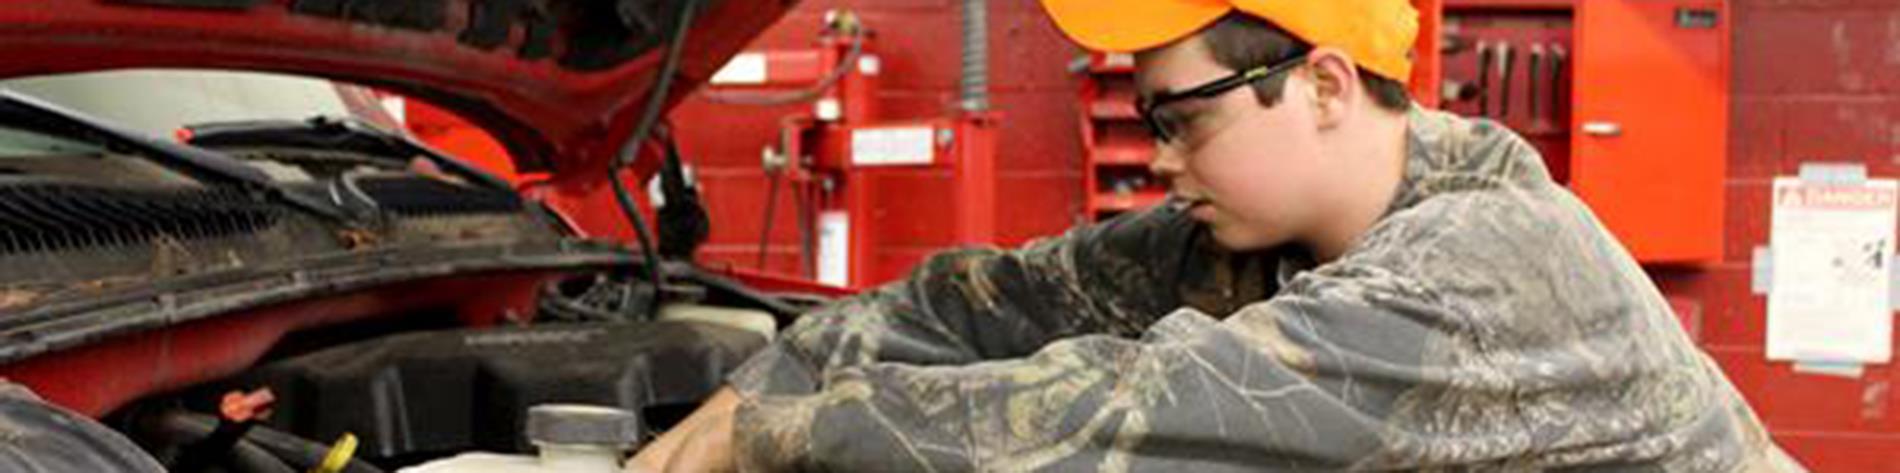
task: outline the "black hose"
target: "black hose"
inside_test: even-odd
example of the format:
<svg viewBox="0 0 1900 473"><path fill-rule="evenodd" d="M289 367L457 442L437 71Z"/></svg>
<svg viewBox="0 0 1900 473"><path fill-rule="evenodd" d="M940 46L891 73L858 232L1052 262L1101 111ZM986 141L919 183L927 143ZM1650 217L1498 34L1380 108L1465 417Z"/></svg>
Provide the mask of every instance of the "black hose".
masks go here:
<svg viewBox="0 0 1900 473"><path fill-rule="evenodd" d="M644 265L657 295L664 284L660 266L661 260L650 228L636 206L620 172L639 155L643 146L655 128L664 109L666 98L679 65L686 37L691 28L700 0L686 0L681 8L680 16L652 90L633 135L611 162L608 178L612 186L618 203L624 215L634 225L645 261ZM649 304L648 314L657 313L661 297L653 297Z"/></svg>
<svg viewBox="0 0 1900 473"><path fill-rule="evenodd" d="M685 172L682 155L670 129L661 129L661 134L665 150L665 161L660 172L660 183L666 204L657 210L658 217L659 249L660 256L677 260L692 261L699 247L703 245L710 234L710 219L704 207L696 185L689 185Z"/></svg>
<svg viewBox="0 0 1900 473"><path fill-rule="evenodd" d="M609 178L618 202L624 214L635 226L636 234L644 260L643 265L647 271L648 279L656 290L664 285L659 266L661 260L653 241L652 233L637 209L620 175L621 167L616 165L610 172ZM648 306L648 313L656 313L658 308L658 297Z"/></svg>
<svg viewBox="0 0 1900 473"><path fill-rule="evenodd" d="M328 454L329 446L270 428L259 426L251 430L246 436L246 440L255 443L264 449L298 467L307 470L321 464ZM384 473L383 470L357 458L351 458L341 471L345 473Z"/></svg>
<svg viewBox="0 0 1900 473"><path fill-rule="evenodd" d="M331 447L264 426L259 425L251 428L234 447L232 459L255 469L250 471L271 472L306 470L321 464ZM168 410L155 413L144 424L150 433L163 437L162 442L178 445L193 443L211 435L219 421L210 415L180 410ZM385 473L381 469L353 457L342 471L346 473ZM281 469L262 464L262 456L274 460Z"/></svg>
<svg viewBox="0 0 1900 473"><path fill-rule="evenodd" d="M240 439L233 447L232 454L230 460L235 468L253 473L297 473L297 471L271 453L252 442Z"/></svg>
<svg viewBox="0 0 1900 473"><path fill-rule="evenodd" d="M254 424L232 423L227 422L218 424L211 433L187 444L173 461L170 470L177 472L199 472L207 470L213 466L231 463L234 458L238 456L237 450L243 436ZM253 465L245 465L243 471L254 471ZM264 468L271 462L266 460ZM282 466L281 461L277 461L278 466Z"/></svg>
<svg viewBox="0 0 1900 473"><path fill-rule="evenodd" d="M248 440L238 439L230 448L229 455L219 458L221 464L237 471L247 473L293 473L297 471L281 459ZM161 422L153 427L146 435L159 436L161 442L174 445L187 444L200 441L211 434L211 427L194 422L176 421L172 422ZM168 470L174 473L197 473L203 469L181 464L167 466Z"/></svg>

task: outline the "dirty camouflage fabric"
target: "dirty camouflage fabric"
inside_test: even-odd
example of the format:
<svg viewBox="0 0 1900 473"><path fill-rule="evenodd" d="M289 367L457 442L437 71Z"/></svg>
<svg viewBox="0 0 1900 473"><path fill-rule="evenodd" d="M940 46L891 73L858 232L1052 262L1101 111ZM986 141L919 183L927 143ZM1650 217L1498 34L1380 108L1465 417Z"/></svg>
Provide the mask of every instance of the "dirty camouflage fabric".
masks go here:
<svg viewBox="0 0 1900 473"><path fill-rule="evenodd" d="M164 473L164 467L130 440L119 433L91 419L45 402L25 387L0 378L0 471L12 473Z"/></svg>
<svg viewBox="0 0 1900 473"><path fill-rule="evenodd" d="M744 398L736 420L738 459L747 470L940 471L1232 471L1388 470L1755 471L1799 470L1770 443L1758 421L1710 359L1695 348L1643 272L1580 202L1551 180L1533 148L1493 124L1417 109L1411 113L1406 181L1389 213L1338 260L1320 266L1296 250L1230 256L1215 248L1203 228L1178 212L1156 210L1081 229L1016 251L964 250L932 257L910 278L806 316L729 380Z"/></svg>

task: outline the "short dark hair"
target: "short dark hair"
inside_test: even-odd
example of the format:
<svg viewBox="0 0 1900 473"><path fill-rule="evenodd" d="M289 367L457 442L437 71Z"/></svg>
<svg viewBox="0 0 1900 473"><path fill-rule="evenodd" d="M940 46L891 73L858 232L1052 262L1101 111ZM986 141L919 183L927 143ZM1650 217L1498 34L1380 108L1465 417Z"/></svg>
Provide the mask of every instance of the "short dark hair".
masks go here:
<svg viewBox="0 0 1900 473"><path fill-rule="evenodd" d="M1276 63L1311 47L1307 44L1268 22L1246 14L1230 13L1204 30L1200 36L1217 63L1236 71ZM1411 99L1405 85L1395 80L1371 73L1362 68L1359 75L1366 90L1380 108L1395 112L1406 112L1410 107ZM1284 89L1286 75L1278 75L1254 84L1255 96L1265 107L1278 104Z"/></svg>

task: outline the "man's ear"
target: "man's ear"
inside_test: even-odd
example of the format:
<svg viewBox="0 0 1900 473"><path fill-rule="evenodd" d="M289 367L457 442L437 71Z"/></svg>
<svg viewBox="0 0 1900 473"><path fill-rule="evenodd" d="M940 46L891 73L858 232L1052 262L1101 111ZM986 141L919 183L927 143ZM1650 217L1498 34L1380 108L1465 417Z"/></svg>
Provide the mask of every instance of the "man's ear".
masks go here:
<svg viewBox="0 0 1900 473"><path fill-rule="evenodd" d="M1312 85L1313 102L1316 120L1322 129L1329 129L1343 123L1365 98L1355 61L1344 52L1334 48L1318 48L1310 55L1307 69Z"/></svg>

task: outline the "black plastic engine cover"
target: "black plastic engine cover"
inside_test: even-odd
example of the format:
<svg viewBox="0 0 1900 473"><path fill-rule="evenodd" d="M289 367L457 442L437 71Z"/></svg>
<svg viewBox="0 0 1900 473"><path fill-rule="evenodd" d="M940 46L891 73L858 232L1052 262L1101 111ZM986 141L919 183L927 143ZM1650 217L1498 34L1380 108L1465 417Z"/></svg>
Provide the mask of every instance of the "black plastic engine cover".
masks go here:
<svg viewBox="0 0 1900 473"><path fill-rule="evenodd" d="M603 324L558 324L521 328L475 329L404 334L330 348L268 364L189 398L205 410L225 390L270 387L279 399L269 425L325 443L349 431L360 438L360 455L374 459L409 459L467 451L532 452L522 434L527 407L544 403L580 403L621 407L638 413L649 407L693 405L723 385L725 375L766 344L757 333L701 323L650 322Z"/></svg>

